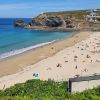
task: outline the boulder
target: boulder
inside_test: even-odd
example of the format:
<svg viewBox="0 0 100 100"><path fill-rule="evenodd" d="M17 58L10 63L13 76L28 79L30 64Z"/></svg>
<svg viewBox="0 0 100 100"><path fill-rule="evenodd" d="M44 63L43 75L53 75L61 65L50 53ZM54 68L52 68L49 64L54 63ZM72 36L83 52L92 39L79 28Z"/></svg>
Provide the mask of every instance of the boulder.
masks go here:
<svg viewBox="0 0 100 100"><path fill-rule="evenodd" d="M26 25L24 21L23 20L19 20L15 22L14 25L16 27L24 27Z"/></svg>

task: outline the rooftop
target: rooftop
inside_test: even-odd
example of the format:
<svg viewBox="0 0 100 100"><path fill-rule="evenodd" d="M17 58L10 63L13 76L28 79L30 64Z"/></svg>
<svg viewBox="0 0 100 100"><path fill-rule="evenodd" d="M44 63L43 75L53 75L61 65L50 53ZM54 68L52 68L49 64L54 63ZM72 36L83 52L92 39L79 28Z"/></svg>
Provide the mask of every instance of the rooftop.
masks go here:
<svg viewBox="0 0 100 100"><path fill-rule="evenodd" d="M69 81L74 82L86 81L93 80L100 80L100 75L97 75L93 76L87 76L74 78L70 78Z"/></svg>

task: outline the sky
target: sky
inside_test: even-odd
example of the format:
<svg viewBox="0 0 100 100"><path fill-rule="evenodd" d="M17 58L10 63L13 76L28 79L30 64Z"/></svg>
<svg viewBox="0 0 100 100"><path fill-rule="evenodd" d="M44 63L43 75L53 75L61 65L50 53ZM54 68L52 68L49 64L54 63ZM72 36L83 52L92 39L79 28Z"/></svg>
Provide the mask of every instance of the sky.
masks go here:
<svg viewBox="0 0 100 100"><path fill-rule="evenodd" d="M0 0L0 18L31 18L37 16L39 14L46 12L53 12L62 11L75 10L90 9L99 9L100 7L100 0Z"/></svg>

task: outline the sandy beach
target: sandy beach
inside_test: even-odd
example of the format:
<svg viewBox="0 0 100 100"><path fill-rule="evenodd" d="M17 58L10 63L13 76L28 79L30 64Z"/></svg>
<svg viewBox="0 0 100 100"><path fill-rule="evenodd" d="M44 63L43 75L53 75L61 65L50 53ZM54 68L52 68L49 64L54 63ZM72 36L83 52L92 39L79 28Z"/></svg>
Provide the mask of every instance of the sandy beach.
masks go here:
<svg viewBox="0 0 100 100"><path fill-rule="evenodd" d="M0 60L0 77L7 75L13 74L19 71L24 70L22 69L28 66L36 63L37 62L41 61L41 60L46 58L52 56L61 50L67 47L72 46L77 43L81 41L87 37L91 32L82 32L77 34L70 38L65 39L61 41L59 41L55 43L42 47L39 48L34 50L34 49L18 55L11 57L8 58L3 60Z"/></svg>
<svg viewBox="0 0 100 100"><path fill-rule="evenodd" d="M0 89L3 89L12 86L17 83L21 83L27 81L25 80L34 79L39 79L44 80L53 79L57 81L66 80L70 77L82 76L87 75L99 74L100 72L100 32L81 32L70 38L62 40L52 44L39 48L38 49L29 51L20 55L15 56L8 59L3 59L5 60L0 61L0 76L2 76L0 79ZM38 77L34 77L33 73L34 74L38 74Z"/></svg>

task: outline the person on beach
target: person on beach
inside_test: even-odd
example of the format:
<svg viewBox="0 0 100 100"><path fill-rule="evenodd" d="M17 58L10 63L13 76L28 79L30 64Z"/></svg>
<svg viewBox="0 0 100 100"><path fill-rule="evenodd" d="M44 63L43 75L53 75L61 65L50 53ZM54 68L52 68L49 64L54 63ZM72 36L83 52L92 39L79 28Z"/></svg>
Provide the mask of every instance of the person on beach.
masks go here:
<svg viewBox="0 0 100 100"><path fill-rule="evenodd" d="M88 56L87 54L86 58L90 58L89 54Z"/></svg>
<svg viewBox="0 0 100 100"><path fill-rule="evenodd" d="M91 62L93 61L92 59Z"/></svg>
<svg viewBox="0 0 100 100"><path fill-rule="evenodd" d="M84 72L88 72L88 68L87 70L85 67Z"/></svg>
<svg viewBox="0 0 100 100"><path fill-rule="evenodd" d="M55 47L50 48L53 50L54 48Z"/></svg>
<svg viewBox="0 0 100 100"><path fill-rule="evenodd" d="M62 67L61 64L58 64L57 67Z"/></svg>
<svg viewBox="0 0 100 100"><path fill-rule="evenodd" d="M64 61L67 62L69 61Z"/></svg>
<svg viewBox="0 0 100 100"><path fill-rule="evenodd" d="M76 69L78 68L76 64L75 70Z"/></svg>

